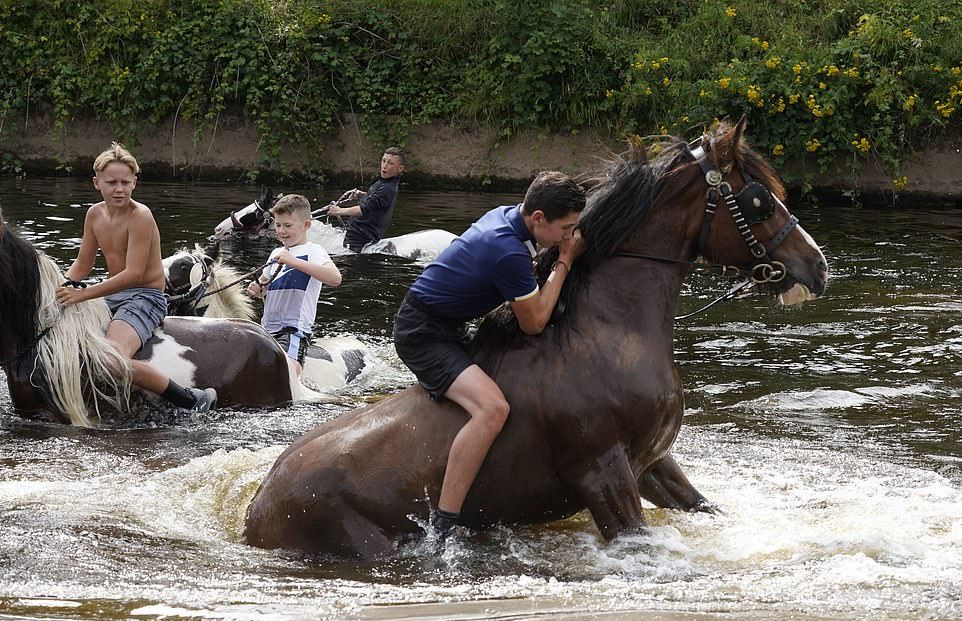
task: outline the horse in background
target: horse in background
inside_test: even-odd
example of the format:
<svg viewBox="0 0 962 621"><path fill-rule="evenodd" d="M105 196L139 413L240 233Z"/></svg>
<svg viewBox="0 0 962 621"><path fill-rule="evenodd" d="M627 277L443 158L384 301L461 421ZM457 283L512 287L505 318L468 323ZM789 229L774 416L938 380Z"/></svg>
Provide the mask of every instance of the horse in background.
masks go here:
<svg viewBox="0 0 962 621"><path fill-rule="evenodd" d="M214 318L233 318L255 320L255 310L250 297L244 294L238 282L242 274L219 258L219 244L203 250L199 244L192 250L183 249L162 260L165 274L165 293L168 297L168 315L195 316Z"/></svg>
<svg viewBox="0 0 962 621"><path fill-rule="evenodd" d="M423 263L430 262L458 236L441 229L426 229L399 236L385 238L367 245L361 250L361 254L385 254L405 257ZM245 207L233 212L215 227L213 234L214 240L225 240L235 235L263 236L269 233L273 220L270 210L277 198L271 189L265 189L261 197ZM332 256L354 253L343 245L345 231L321 220L319 215L326 212L325 207L312 212L313 217L311 226L308 230L308 240L321 246ZM334 202L340 203L350 191Z"/></svg>
<svg viewBox="0 0 962 621"><path fill-rule="evenodd" d="M253 302L244 291L247 283L241 283L242 274L219 258L219 244L206 250L197 245L192 251L182 250L163 260L168 301L168 316L194 316L212 318L231 318L255 321L256 313ZM369 347L353 336L330 336L313 339L306 352L300 381L312 390L326 392L342 388L359 377L370 362L372 354Z"/></svg>
<svg viewBox="0 0 962 621"><path fill-rule="evenodd" d="M640 153L616 160L590 183L589 201L579 221L587 251L574 265L563 289L564 313L538 337L523 334L508 306L485 317L470 346L475 361L500 385L512 410L469 492L461 514L466 526L483 529L499 523L531 524L563 519L587 508L605 540L645 528L641 496L660 507L708 511L713 505L693 486L670 453L683 421L684 395L673 352L673 320L685 277L700 256L715 264L738 267L783 302L814 298L825 290L829 272L823 253L784 206L784 188L770 165L745 142L743 120L734 126L721 122L692 147L676 138L650 162ZM449 447L468 415L449 399L434 403L419 385L377 403L342 415L297 438L276 461L248 507L244 536L250 545L340 556L373 557L391 552L400 538L420 533L439 497ZM544 280L557 253L542 253L536 269Z"/></svg>
<svg viewBox="0 0 962 621"><path fill-rule="evenodd" d="M111 315L103 298L65 307L58 305L54 292L64 281L63 274L52 259L36 250L4 223L0 215L0 358L15 411L22 416L83 426L120 425L153 421L148 410L159 410L156 420L169 421L169 410L154 396L132 386L129 364L105 336ZM259 325L245 320L168 317L135 357L153 364L181 385L211 386L217 390L220 406L274 406L297 400L326 400L323 396L301 385L282 349Z"/></svg>

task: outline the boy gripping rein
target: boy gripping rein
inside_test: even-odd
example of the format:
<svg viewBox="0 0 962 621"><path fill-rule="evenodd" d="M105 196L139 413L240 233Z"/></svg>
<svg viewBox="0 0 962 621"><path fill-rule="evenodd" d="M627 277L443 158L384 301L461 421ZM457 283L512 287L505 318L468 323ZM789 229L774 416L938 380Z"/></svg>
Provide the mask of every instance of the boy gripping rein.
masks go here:
<svg viewBox="0 0 962 621"><path fill-rule="evenodd" d="M258 278L249 285L248 292L251 296L266 296L261 324L277 341L293 361L298 375L301 371L316 315L317 304L322 283L334 287L341 285L341 274L324 249L317 244L307 241L307 232L311 225L310 202L302 195L290 194L280 198L271 210L277 237L283 245L271 253L270 260L275 262L265 267Z"/></svg>
<svg viewBox="0 0 962 621"><path fill-rule="evenodd" d="M104 296L112 315L106 335L130 361L133 383L139 387L157 394L175 406L199 412L206 412L216 404L217 394L211 387L204 390L181 387L148 363L131 358L143 346L166 315L167 305L163 292L165 283L158 228L149 207L131 199L140 168L133 156L121 145L115 142L95 159L93 183L104 200L89 207L85 217L82 242L77 257L65 275L67 282L56 291L57 302L65 306ZM106 280L84 288L75 288L74 283L88 276L95 262L99 250L103 255L110 275Z"/></svg>

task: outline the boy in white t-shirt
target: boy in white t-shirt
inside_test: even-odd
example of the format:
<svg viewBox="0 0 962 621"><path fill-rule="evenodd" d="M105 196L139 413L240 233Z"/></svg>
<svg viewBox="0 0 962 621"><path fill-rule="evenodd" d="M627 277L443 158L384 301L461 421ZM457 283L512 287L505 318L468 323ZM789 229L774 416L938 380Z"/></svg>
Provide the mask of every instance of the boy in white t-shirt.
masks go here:
<svg viewBox="0 0 962 621"><path fill-rule="evenodd" d="M307 232L311 225L311 207L307 198L296 194L289 194L279 199L270 211L274 217L275 232L283 246L274 250L269 257L275 262L265 267L259 277L249 285L247 292L253 296L266 296L261 324L277 341L294 362L296 370L300 375L315 319L318 299L322 284L336 287L342 283L341 274L323 247L307 241Z"/></svg>

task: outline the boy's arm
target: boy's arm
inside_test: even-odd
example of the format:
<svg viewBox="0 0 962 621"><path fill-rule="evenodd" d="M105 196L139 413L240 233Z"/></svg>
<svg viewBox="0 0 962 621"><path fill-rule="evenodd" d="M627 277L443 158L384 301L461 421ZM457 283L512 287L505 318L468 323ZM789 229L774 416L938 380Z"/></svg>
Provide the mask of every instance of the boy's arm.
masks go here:
<svg viewBox="0 0 962 621"><path fill-rule="evenodd" d="M95 207L91 207L87 212L85 217L81 245L76 258L64 275L67 280L72 280L79 281L88 276L95 263L99 245L93 230L92 220L97 216L91 212L94 212Z"/></svg>
<svg viewBox="0 0 962 621"><path fill-rule="evenodd" d="M283 265L287 265L312 277L329 286L336 287L340 285L342 281L342 277L336 265L331 260L321 263L317 263L298 258L286 250L277 255L277 263Z"/></svg>
<svg viewBox="0 0 962 621"><path fill-rule="evenodd" d="M110 295L142 284L149 256L152 234L155 223L149 211L145 210L133 213L128 226L128 235L127 252L123 270L103 281L82 289L62 287L57 294L58 300L63 306Z"/></svg>

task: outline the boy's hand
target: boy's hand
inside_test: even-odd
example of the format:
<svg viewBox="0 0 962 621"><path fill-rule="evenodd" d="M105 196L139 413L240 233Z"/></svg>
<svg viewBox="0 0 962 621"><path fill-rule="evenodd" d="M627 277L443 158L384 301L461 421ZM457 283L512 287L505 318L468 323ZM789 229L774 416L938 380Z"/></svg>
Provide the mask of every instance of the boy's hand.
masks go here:
<svg viewBox="0 0 962 621"><path fill-rule="evenodd" d="M56 300L63 306L68 306L76 304L85 300L84 293L86 289L60 286L56 291Z"/></svg>
<svg viewBox="0 0 962 621"><path fill-rule="evenodd" d="M285 249L278 254L274 261L280 265L287 265L292 266L292 262L298 260L295 256L287 250Z"/></svg>
<svg viewBox="0 0 962 621"><path fill-rule="evenodd" d="M248 295L252 297L263 297L265 293L263 285L259 281L255 279L248 285L247 290Z"/></svg>
<svg viewBox="0 0 962 621"><path fill-rule="evenodd" d="M565 261L569 267L571 263L583 253L585 249L584 241L581 234L580 230L575 229L570 238L563 239L559 246L559 260Z"/></svg>

